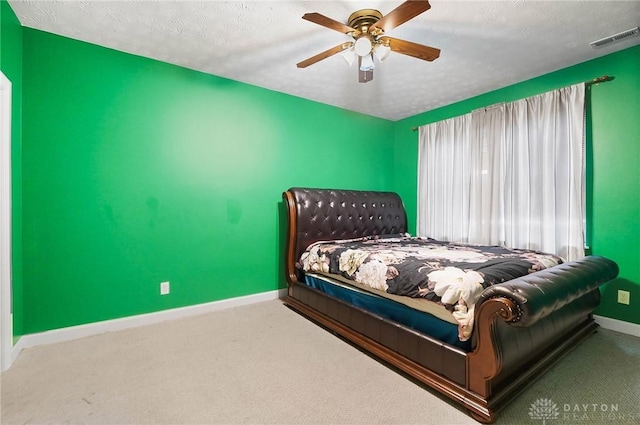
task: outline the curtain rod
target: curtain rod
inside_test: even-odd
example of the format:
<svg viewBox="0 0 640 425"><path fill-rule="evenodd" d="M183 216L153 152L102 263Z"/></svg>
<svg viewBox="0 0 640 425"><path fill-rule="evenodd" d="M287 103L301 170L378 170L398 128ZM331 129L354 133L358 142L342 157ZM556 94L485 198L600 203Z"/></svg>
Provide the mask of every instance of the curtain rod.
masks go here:
<svg viewBox="0 0 640 425"><path fill-rule="evenodd" d="M612 76L606 76L606 75L587 81L585 81L585 84L588 86L595 84L611 81L616 77Z"/></svg>
<svg viewBox="0 0 640 425"><path fill-rule="evenodd" d="M586 86L590 86L596 84L602 83L614 80L615 78L614 76L610 76L604 75L605 76L598 77L591 80L585 81L584 82ZM411 131L417 131L419 128L419 126L415 127L412 127Z"/></svg>

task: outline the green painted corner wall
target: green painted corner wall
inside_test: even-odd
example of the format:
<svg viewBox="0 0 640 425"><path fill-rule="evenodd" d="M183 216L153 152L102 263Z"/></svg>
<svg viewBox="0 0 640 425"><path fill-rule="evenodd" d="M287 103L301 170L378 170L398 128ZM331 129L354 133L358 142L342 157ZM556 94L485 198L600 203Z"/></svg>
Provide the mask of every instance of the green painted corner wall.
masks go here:
<svg viewBox="0 0 640 425"><path fill-rule="evenodd" d="M22 239L22 104L22 53L23 49L22 34L22 28L15 14L6 0L0 0L0 68L5 76L11 81L12 87L11 138L11 162L12 186L11 190L12 226L12 297L14 326L14 332L17 336L22 334L23 312Z"/></svg>
<svg viewBox="0 0 640 425"><path fill-rule="evenodd" d="M639 109L640 46L638 46L394 123L354 113L240 83L19 26L6 1L2 0L2 69L19 88L14 109L14 139L12 143L14 234L14 329L19 335L283 288L282 262L284 223L280 192L291 186L341 187L357 189L398 190L408 209L411 231L415 229L417 154L417 133L410 128L502 101L510 101L605 74L616 75L615 81L593 88L593 104L590 225L592 252L615 259L621 266L620 278L605 287L598 314L640 324L634 301L640 299L640 276L636 268L640 255L638 171L640 128L635 118ZM631 307L615 303L617 288L631 291ZM171 281L171 295L159 296L159 282ZM364 133L376 136L363 140L353 139L350 135ZM309 171L309 158L318 166Z"/></svg>
<svg viewBox="0 0 640 425"><path fill-rule="evenodd" d="M152 60L25 28L24 33L23 146L24 334L284 288L282 263L284 225L281 192L291 186L337 187L386 190L392 189L393 123ZM161 297L158 284L171 281L171 294ZM366 138L351 137L360 133L372 135Z"/></svg>
<svg viewBox="0 0 640 425"><path fill-rule="evenodd" d="M501 102L508 102L604 75L611 75L616 78L612 81L591 88L591 131L587 142L590 155L588 167L588 227L590 231L589 241L592 254L605 256L616 261L620 267L619 278L602 287L602 302L596 314L633 323L640 324L640 268L640 166L640 114L640 45L630 48L501 89L396 122L395 135L395 189L402 195L408 210L409 220L415 227L416 211L418 136L411 128L467 113L475 109ZM629 306L617 303L617 293L619 289L631 292L631 302Z"/></svg>

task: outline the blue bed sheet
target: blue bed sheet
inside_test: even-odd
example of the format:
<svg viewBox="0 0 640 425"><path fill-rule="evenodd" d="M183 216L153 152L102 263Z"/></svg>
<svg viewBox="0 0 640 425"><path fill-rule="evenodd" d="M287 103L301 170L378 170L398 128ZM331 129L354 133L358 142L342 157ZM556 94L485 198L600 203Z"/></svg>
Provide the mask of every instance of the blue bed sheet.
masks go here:
<svg viewBox="0 0 640 425"><path fill-rule="evenodd" d="M468 352L472 350L471 340L460 341L458 337L458 329L457 325L444 321L430 314L413 309L395 301L359 291L351 290L342 286L333 284L323 279L307 274L304 279L307 285L350 304L356 306L430 336L438 340Z"/></svg>

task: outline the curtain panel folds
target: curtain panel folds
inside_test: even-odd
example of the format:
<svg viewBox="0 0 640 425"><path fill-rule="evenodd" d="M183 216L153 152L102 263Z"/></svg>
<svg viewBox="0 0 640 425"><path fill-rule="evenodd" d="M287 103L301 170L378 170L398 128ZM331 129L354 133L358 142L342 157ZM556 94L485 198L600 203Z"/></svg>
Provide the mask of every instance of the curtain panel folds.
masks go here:
<svg viewBox="0 0 640 425"><path fill-rule="evenodd" d="M480 110L464 115L419 127L418 202L417 230L419 235L455 242L513 247L554 253L570 261L584 256L585 194L584 148L585 84L579 84L513 102Z"/></svg>

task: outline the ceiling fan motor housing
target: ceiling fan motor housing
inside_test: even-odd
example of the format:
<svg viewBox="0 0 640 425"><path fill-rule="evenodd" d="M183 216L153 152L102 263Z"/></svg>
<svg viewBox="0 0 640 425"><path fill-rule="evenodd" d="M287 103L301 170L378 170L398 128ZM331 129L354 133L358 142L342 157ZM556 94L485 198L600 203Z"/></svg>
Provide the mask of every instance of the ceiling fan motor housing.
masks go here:
<svg viewBox="0 0 640 425"><path fill-rule="evenodd" d="M355 12L350 15L348 19L348 25L353 28L356 29L362 33L368 33L371 26L375 23L382 18L383 15L378 10L372 9L363 9Z"/></svg>
<svg viewBox="0 0 640 425"><path fill-rule="evenodd" d="M382 18L383 15L378 10L372 9L362 9L351 14L348 19L348 25L352 28L357 30L357 33L351 35L355 38L355 51L358 56L364 56L371 53L373 47L377 42L376 38L382 32L378 28L374 35L374 33L369 31L372 25Z"/></svg>

